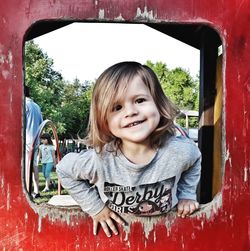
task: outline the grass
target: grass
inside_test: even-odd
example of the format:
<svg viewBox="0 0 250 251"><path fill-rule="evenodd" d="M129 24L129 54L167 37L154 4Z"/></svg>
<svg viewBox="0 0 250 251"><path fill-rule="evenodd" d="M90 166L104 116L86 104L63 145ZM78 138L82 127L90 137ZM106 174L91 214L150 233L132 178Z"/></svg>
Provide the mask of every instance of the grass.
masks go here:
<svg viewBox="0 0 250 251"><path fill-rule="evenodd" d="M39 168L39 189L41 197L32 200L37 204L47 203L50 199L52 197L55 195L58 195L58 178L56 173L54 169L51 173L51 181L54 181L55 186L53 187L51 186L49 192L42 192L45 186L45 179L42 173L42 169L40 165ZM64 194L69 194L62 188L61 190L61 194L66 195Z"/></svg>

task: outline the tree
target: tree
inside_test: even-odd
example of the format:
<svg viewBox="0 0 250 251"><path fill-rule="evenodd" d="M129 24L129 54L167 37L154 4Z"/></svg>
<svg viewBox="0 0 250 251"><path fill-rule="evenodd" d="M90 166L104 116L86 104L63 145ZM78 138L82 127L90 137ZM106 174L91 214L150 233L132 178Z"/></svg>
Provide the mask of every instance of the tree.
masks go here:
<svg viewBox="0 0 250 251"><path fill-rule="evenodd" d="M65 125L61 119L61 111L60 109L61 99L64 87L64 81L61 74L53 69L53 60L45 53L39 48L39 46L32 41L27 41L25 48L25 84L30 87L30 94L33 99L41 106L42 113L44 118L52 120L55 124L57 128L59 134L65 131Z"/></svg>
<svg viewBox="0 0 250 251"><path fill-rule="evenodd" d="M88 122L90 103L90 95L89 95L91 88L91 84L88 82L81 84L77 78L72 82L74 83L69 83L65 85L63 98L62 99L62 113L63 119L66 125L66 129L63 136L67 138L75 138L79 137L84 138Z"/></svg>
<svg viewBox="0 0 250 251"><path fill-rule="evenodd" d="M199 88L199 84L198 79L193 79L188 71L178 67L170 71L165 64L161 62L153 63L150 61L145 62L156 74L161 84L165 94L169 97L171 101L177 105L180 109L187 110L197 110L198 108L199 96L198 98Z"/></svg>
<svg viewBox="0 0 250 251"><path fill-rule="evenodd" d="M30 87L31 97L40 105L45 119L50 119L56 126L59 138L75 138L79 136L84 137L88 121L90 103L91 89L91 83L87 81L81 83L77 78L71 83L64 80L61 74L53 69L53 61L47 54L43 52L39 46L32 41L26 42L25 51L25 84Z"/></svg>

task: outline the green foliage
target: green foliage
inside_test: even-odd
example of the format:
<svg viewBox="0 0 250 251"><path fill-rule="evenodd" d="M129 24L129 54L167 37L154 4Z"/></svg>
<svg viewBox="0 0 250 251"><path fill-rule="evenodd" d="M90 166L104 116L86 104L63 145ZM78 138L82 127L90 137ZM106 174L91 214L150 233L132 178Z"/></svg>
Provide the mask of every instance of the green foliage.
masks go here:
<svg viewBox="0 0 250 251"><path fill-rule="evenodd" d="M87 81L83 86L77 78L72 84L68 83L64 89L64 94L62 98L62 104L61 109L63 118L65 123L69 129L63 135L64 137L69 138L74 138L79 137L84 138L86 129L88 122L90 102L90 97L88 94L91 88L91 86Z"/></svg>
<svg viewBox="0 0 250 251"><path fill-rule="evenodd" d="M79 80L75 79L73 83L68 83L63 79L61 74L53 69L53 60L45 53L32 41L26 42L25 51L25 84L30 87L30 96L40 105L44 118L53 121L56 126L59 138L75 138L79 135L84 135L85 129L87 127L87 123L89 111L90 99L89 91L90 87L90 83L88 82L81 84Z"/></svg>
<svg viewBox="0 0 250 251"><path fill-rule="evenodd" d="M150 61L145 62L150 68L154 70L161 84L165 94L169 97L171 101L177 105L181 110L197 110L198 108L199 96L198 98L199 90L199 84L198 79L193 79L189 72L179 67L172 70L169 70L165 64L161 62L158 62L154 64Z"/></svg>
<svg viewBox="0 0 250 251"><path fill-rule="evenodd" d="M54 70L53 69L53 60L48 57L46 53L43 53L41 49L32 41L26 42L25 51L25 84L30 87L30 96L40 105L43 115L44 119L49 119L53 121L56 125L59 134L65 131L65 128L63 123L60 119L62 115L60 109L59 109L64 86L64 81L60 73Z"/></svg>

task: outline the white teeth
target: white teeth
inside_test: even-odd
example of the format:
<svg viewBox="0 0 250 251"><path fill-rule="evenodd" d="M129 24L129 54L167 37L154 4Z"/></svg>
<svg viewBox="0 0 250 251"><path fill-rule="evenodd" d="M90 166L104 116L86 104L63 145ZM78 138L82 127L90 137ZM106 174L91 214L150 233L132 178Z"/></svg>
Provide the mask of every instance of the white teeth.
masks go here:
<svg viewBox="0 0 250 251"><path fill-rule="evenodd" d="M138 124L143 123L140 121L136 122L135 122L128 125L128 127L136 126Z"/></svg>

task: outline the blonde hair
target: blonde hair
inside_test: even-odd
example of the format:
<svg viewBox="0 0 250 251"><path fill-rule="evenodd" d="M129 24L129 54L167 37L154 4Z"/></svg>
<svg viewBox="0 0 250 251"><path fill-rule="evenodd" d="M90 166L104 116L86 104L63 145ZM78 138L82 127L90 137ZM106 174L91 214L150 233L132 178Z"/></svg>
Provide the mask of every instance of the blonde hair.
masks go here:
<svg viewBox="0 0 250 251"><path fill-rule="evenodd" d="M129 83L132 81L135 76L139 76L144 83L148 88L158 109L160 116L160 122L156 129L150 136L150 143L152 147L159 147L164 142L165 136L175 134L174 124L173 121L179 111L173 103L165 96L155 72L147 66L136 62L121 62L110 67L103 72L96 81L93 91L91 104L87 138L85 138L85 144L93 148L98 152L102 152L104 145L113 141L116 147L122 142L112 134L108 127L107 117L113 106L123 95L127 88Z"/></svg>

